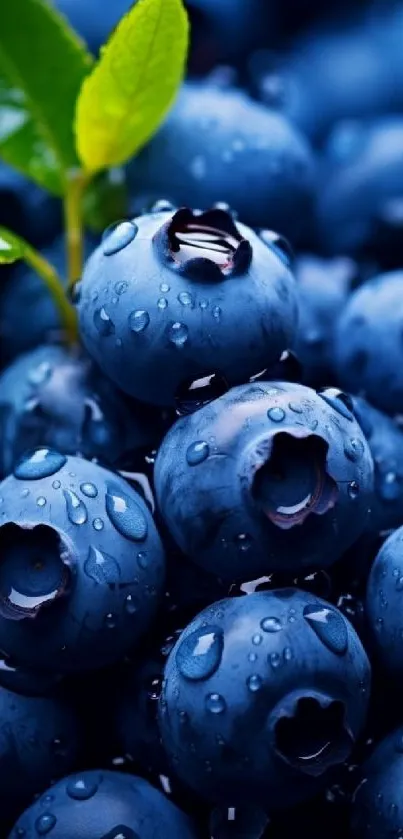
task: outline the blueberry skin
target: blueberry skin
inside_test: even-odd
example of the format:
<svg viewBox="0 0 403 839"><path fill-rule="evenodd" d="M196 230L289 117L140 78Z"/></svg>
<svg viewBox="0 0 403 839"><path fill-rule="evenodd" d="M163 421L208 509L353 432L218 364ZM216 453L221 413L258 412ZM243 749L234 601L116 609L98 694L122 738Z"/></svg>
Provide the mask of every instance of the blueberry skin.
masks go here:
<svg viewBox="0 0 403 839"><path fill-rule="evenodd" d="M403 833L403 819L401 811L401 792L403 780L403 728L399 728L392 732L379 743L368 760L361 768L361 780L354 795L351 819L351 834L354 839L389 839L393 837L399 838Z"/></svg>
<svg viewBox="0 0 403 839"><path fill-rule="evenodd" d="M0 648L18 664L61 672L88 670L108 665L118 660L136 643L152 622L164 584L164 552L152 517L143 499L121 478L95 464L76 457L69 457L41 448L20 462L13 474L0 483L0 494L2 498L0 537L3 560L0 570Z"/></svg>
<svg viewBox="0 0 403 839"><path fill-rule="evenodd" d="M360 397L352 397L354 414L364 433L368 442L374 462L374 493L371 508L371 515L368 524L370 531L384 533L401 525L403 521L403 436L401 428L393 419L374 408L364 399Z"/></svg>
<svg viewBox="0 0 403 839"><path fill-rule="evenodd" d="M356 274L356 263L347 257L340 257L328 260L307 254L301 256L296 260L295 269L299 303L298 307L299 313L298 331L294 348L297 357L303 368L304 382L312 386L324 385L332 380L334 363L333 358L333 338L335 319L346 303L351 283Z"/></svg>
<svg viewBox="0 0 403 839"><path fill-rule="evenodd" d="M129 181L134 195L145 194L155 200L163 196L180 206L209 207L215 202L227 202L245 223L253 227L268 227L289 238L293 245L309 226L312 212L316 178L313 157L307 141L287 118L277 111L265 108L237 89L221 89L212 83L187 82L183 87L176 104L167 121L150 143L129 166Z"/></svg>
<svg viewBox="0 0 403 839"><path fill-rule="evenodd" d="M366 601L366 612L375 652L383 668L387 670L395 680L401 682L403 674L403 664L401 652L401 635L403 628L401 604L403 585L403 527L399 527L386 540L379 551L371 568L367 584Z"/></svg>
<svg viewBox="0 0 403 839"><path fill-rule="evenodd" d="M0 691L0 764L2 779L0 794L1 820L15 819L23 807L28 806L34 794L42 791L55 779L74 769L79 752L80 731L76 717L69 706L54 698L29 698L18 695L2 687Z"/></svg>
<svg viewBox="0 0 403 839"><path fill-rule="evenodd" d="M342 387L354 394L364 395L374 406L391 415L403 413L403 372L400 364L401 346L401 326L403 315L403 301L401 293L403 278L403 270L378 275L357 289L350 297L340 316L336 327L334 353L336 372Z"/></svg>
<svg viewBox="0 0 403 839"><path fill-rule="evenodd" d="M8 227L36 246L46 245L61 230L62 222L61 204L59 200L51 196L38 186L8 165L0 161L0 224Z"/></svg>
<svg viewBox="0 0 403 839"><path fill-rule="evenodd" d="M330 136L319 179L322 187L318 190L317 215L317 229L319 246L330 254L351 254L358 257L367 256L379 259L384 268L401 268L403 256L403 247L401 242L403 174L403 117L391 115L368 123L356 121L338 124Z"/></svg>
<svg viewBox="0 0 403 839"><path fill-rule="evenodd" d="M337 609L311 594L294 589L281 589L220 601L199 614L183 632L168 658L159 709L159 723L163 744L179 777L206 798L231 806L255 802L268 811L289 806L313 795L325 780L327 769L344 761L364 724L369 697L370 664L356 633Z"/></svg>
<svg viewBox="0 0 403 839"><path fill-rule="evenodd" d="M61 337L60 316L44 282L33 269L21 263L13 267L9 280L2 293L0 300L0 336L2 355L7 360L12 360L18 355L36 347L41 344ZM43 255L55 268L62 281L66 282L65 240L61 237L42 250ZM89 256L97 241L95 237L85 236L85 255Z"/></svg>
<svg viewBox="0 0 403 839"><path fill-rule="evenodd" d="M104 372L125 392L143 401L159 405L172 405L180 383L200 378L218 370L230 383L242 381L277 359L293 340L297 319L295 282L289 266L288 256L275 245L269 247L249 228L237 222L236 228L229 214L221 210L212 210L200 217L233 227L237 237L243 237L246 251L245 267L225 275L209 258L193 258L181 266L175 266L157 242L166 225L175 225L185 211L176 213L156 212L134 219L136 236L127 245L111 255L105 255L114 232L93 253L85 267L79 300L77 304L81 336L87 350ZM130 223L126 222L115 233L127 230ZM123 283L126 289L120 296L116 291Z"/></svg>
<svg viewBox="0 0 403 839"><path fill-rule="evenodd" d="M124 465L136 450L147 446L151 449L159 435L158 423L146 408L128 400L100 373L91 360L77 352L71 352L60 346L41 346L14 361L0 376L0 473L3 477L10 472L23 453L40 445L45 445L67 454L80 454L89 459L96 458L103 464L117 468Z"/></svg>
<svg viewBox="0 0 403 839"><path fill-rule="evenodd" d="M161 793L140 777L104 770L90 770L63 779L49 789L48 793L51 798L47 806L43 797L32 805L20 818L8 838L16 839L23 835L25 839L37 839L38 834L46 833L40 827L52 823L51 831L52 839L119 839L165 839L168 835L182 839L195 839L195 834L190 820Z"/></svg>
<svg viewBox="0 0 403 839"><path fill-rule="evenodd" d="M306 568L330 566L358 537L365 527L373 485L373 465L368 445L355 419L342 400L330 390L321 395L302 385L277 382L260 382L235 388L193 414L178 420L163 440L155 463L155 487L159 508L172 535L183 552L206 570L225 579L249 580L274 571L301 571ZM283 507L291 511L286 515L278 515ZM274 489L277 472L280 476L278 489ZM311 469L316 475L314 487Z"/></svg>

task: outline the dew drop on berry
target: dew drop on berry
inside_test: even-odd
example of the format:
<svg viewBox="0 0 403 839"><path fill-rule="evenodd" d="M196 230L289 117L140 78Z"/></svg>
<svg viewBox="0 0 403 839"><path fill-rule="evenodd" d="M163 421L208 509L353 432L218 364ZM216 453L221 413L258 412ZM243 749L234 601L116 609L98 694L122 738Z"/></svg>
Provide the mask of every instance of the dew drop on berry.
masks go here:
<svg viewBox="0 0 403 839"><path fill-rule="evenodd" d="M46 448L40 448L30 454L17 464L14 470L14 475L17 479L24 480L38 480L42 478L48 477L61 469L65 464L67 459L64 455Z"/></svg>
<svg viewBox="0 0 403 839"><path fill-rule="evenodd" d="M352 481L348 484L347 491L347 492L349 496L352 500L354 500L358 497L359 491L359 486L357 482L356 481Z"/></svg>
<svg viewBox="0 0 403 839"><path fill-rule="evenodd" d="M270 408L267 412L267 415L272 421L277 423L283 421L285 417L285 412L282 408L278 407L272 407L274 408Z"/></svg>
<svg viewBox="0 0 403 839"><path fill-rule="evenodd" d="M270 633L276 633L282 630L282 623L278 618L274 617L267 617L262 619L260 625L263 631Z"/></svg>
<svg viewBox="0 0 403 839"><path fill-rule="evenodd" d="M91 483L82 483L80 486L82 493L86 496L90 498L94 498L98 496L98 491L95 485Z"/></svg>
<svg viewBox="0 0 403 839"><path fill-rule="evenodd" d="M252 692L256 692L260 689L262 685L262 681L261 677L257 674L252 674L254 675L249 676L247 680L247 685L248 689Z"/></svg>
<svg viewBox="0 0 403 839"><path fill-rule="evenodd" d="M346 623L342 615L334 609L316 604L305 606L303 614L304 617L319 639L329 650L337 655L345 655L348 645L348 635Z"/></svg>
<svg viewBox="0 0 403 839"><path fill-rule="evenodd" d="M28 375L28 379L29 383L33 385L38 386L45 383L50 376L52 372L52 367L48 362L44 361L36 367L31 370Z"/></svg>
<svg viewBox="0 0 403 839"><path fill-rule="evenodd" d="M51 813L44 813L35 820L35 827L36 831L40 836L44 836L48 834L53 829L56 824L57 820L55 816Z"/></svg>
<svg viewBox="0 0 403 839"><path fill-rule="evenodd" d="M95 310L93 318L95 327L101 336L105 337L114 333L115 331L115 325L106 311L104 307Z"/></svg>
<svg viewBox="0 0 403 839"><path fill-rule="evenodd" d="M87 520L88 515L87 510L84 504L74 492L68 489L63 491L63 494L65 499L67 514L71 523L78 525L83 525Z"/></svg>
<svg viewBox="0 0 403 839"><path fill-rule="evenodd" d="M101 551L93 546L89 546L88 554L83 567L84 573L91 579L98 584L115 585L119 584L121 575L119 566L116 560L111 556Z"/></svg>
<svg viewBox="0 0 403 839"><path fill-rule="evenodd" d="M223 713L226 709L226 704L224 698L220 694L216 693L210 693L206 698L205 704L208 711L213 714L219 714Z"/></svg>
<svg viewBox="0 0 403 839"><path fill-rule="evenodd" d="M199 464L206 460L209 455L209 445L204 441L197 441L188 446L186 454L186 458L187 462L190 466L194 466Z"/></svg>
<svg viewBox="0 0 403 839"><path fill-rule="evenodd" d="M173 322L169 327L167 331L168 338L171 343L178 347L182 347L186 342L188 338L188 329L185 324L178 322Z"/></svg>
<svg viewBox="0 0 403 839"><path fill-rule="evenodd" d="M135 333L141 333L146 329L150 322L150 316L146 310L135 310L130 314L128 319L129 325L130 330Z"/></svg>
<svg viewBox="0 0 403 839"><path fill-rule="evenodd" d="M353 462L357 461L362 457L364 450L364 445L361 439L353 438L347 441L344 447L344 452L347 458Z"/></svg>
<svg viewBox="0 0 403 839"><path fill-rule="evenodd" d="M220 665L223 649L223 631L218 627L211 626L198 629L185 637L180 643L176 653L176 661L179 671L184 678L194 681L206 679L214 673Z"/></svg>
<svg viewBox="0 0 403 839"><path fill-rule="evenodd" d="M126 538L135 541L141 541L145 540L148 530L148 526L146 518L140 506L117 485L111 482L107 484L106 505L106 511L110 520L118 532Z"/></svg>
<svg viewBox="0 0 403 839"><path fill-rule="evenodd" d="M99 783L93 779L83 776L76 776L78 777L71 778L67 784L66 789L67 795L74 800L80 800L82 801L90 799L98 791Z"/></svg>
<svg viewBox="0 0 403 839"><path fill-rule="evenodd" d="M123 221L107 228L103 235L103 253L106 257L114 254L126 247L129 243L133 241L138 231L138 227L134 222L128 221Z"/></svg>

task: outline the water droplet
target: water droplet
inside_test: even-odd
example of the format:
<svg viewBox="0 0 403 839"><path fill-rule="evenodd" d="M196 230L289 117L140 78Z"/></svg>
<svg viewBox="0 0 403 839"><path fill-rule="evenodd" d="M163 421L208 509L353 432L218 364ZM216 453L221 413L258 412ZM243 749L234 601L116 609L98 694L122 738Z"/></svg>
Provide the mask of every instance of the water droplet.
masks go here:
<svg viewBox="0 0 403 839"><path fill-rule="evenodd" d="M55 489L59 489L61 486L61 482L58 480L54 480L52 483L52 487Z"/></svg>
<svg viewBox="0 0 403 839"><path fill-rule="evenodd" d="M167 332L169 341L178 347L183 346L186 342L188 338L188 329L185 324L178 322L173 322L169 327Z"/></svg>
<svg viewBox="0 0 403 839"><path fill-rule="evenodd" d="M129 323L129 327L132 332L137 333L141 333L146 329L150 322L150 316L146 310L135 310L130 314L128 319Z"/></svg>
<svg viewBox="0 0 403 839"><path fill-rule="evenodd" d="M263 631L270 633L276 633L282 630L282 623L278 618L274 617L267 617L262 619L260 625Z"/></svg>
<svg viewBox="0 0 403 839"><path fill-rule="evenodd" d="M138 227L134 222L128 221L122 221L121 223L115 224L106 229L102 237L103 245L103 253L106 257L114 254L126 247L129 243L133 241L138 231Z"/></svg>
<svg viewBox="0 0 403 839"><path fill-rule="evenodd" d="M135 541L142 541L146 539L148 531L148 527L147 520L139 504L130 496L125 493L119 485L110 482L107 484L106 505L106 511L112 523L118 532L126 538Z"/></svg>
<svg viewBox="0 0 403 839"><path fill-rule="evenodd" d="M351 481L348 485L347 490L349 497L353 500L354 500L358 497L359 491L359 486L357 482L355 481Z"/></svg>
<svg viewBox="0 0 403 839"><path fill-rule="evenodd" d="M115 331L115 326L113 322L106 311L104 307L95 310L93 318L94 324L100 335L105 337L114 333Z"/></svg>
<svg viewBox="0 0 403 839"><path fill-rule="evenodd" d="M256 692L261 688L262 684L262 680L260 676L256 674L252 674L254 675L249 676L247 680L247 684L248 688L251 692Z"/></svg>
<svg viewBox="0 0 403 839"><path fill-rule="evenodd" d="M304 617L322 643L332 652L338 655L345 655L348 645L348 635L346 623L342 615L334 609L315 604L305 606L303 613Z"/></svg>
<svg viewBox="0 0 403 839"><path fill-rule="evenodd" d="M303 409L301 405L299 403L291 402L290 401L289 406L290 410L294 412L294 413L301 414L303 413Z"/></svg>
<svg viewBox="0 0 403 839"><path fill-rule="evenodd" d="M36 502L37 506L42 507L43 507L47 504L46 499L44 496L39 496L41 497L38 497Z"/></svg>
<svg viewBox="0 0 403 839"><path fill-rule="evenodd" d="M66 787L67 795L72 799L81 801L90 799L97 791L99 786L99 783L92 779L84 776L79 776L69 780Z"/></svg>
<svg viewBox="0 0 403 839"><path fill-rule="evenodd" d="M128 288L128 283L124 281L120 281L116 283L114 287L117 294L119 296L123 295L127 290Z"/></svg>
<svg viewBox="0 0 403 839"><path fill-rule="evenodd" d="M137 555L137 560L139 567L143 569L144 570L148 567L149 563L148 555L144 552L139 552Z"/></svg>
<svg viewBox="0 0 403 839"><path fill-rule="evenodd" d="M83 566L85 574L94 581L99 584L116 585L120 582L121 575L119 566L116 560L111 556L90 545L88 550L88 554Z"/></svg>
<svg viewBox="0 0 403 839"><path fill-rule="evenodd" d="M252 652L248 654L248 661L252 663L256 661L258 657L256 653Z"/></svg>
<svg viewBox="0 0 403 839"><path fill-rule="evenodd" d="M21 493L21 497L25 498L29 496L30 493L28 489L24 489Z"/></svg>
<svg viewBox="0 0 403 839"><path fill-rule="evenodd" d="M209 300L203 299L199 301L199 307L202 311L203 310L207 309L209 304L208 301Z"/></svg>
<svg viewBox="0 0 403 839"><path fill-rule="evenodd" d="M135 598L134 598L132 594L128 594L125 600L125 610L128 614L132 615L136 613L138 609L137 602Z"/></svg>
<svg viewBox="0 0 403 839"><path fill-rule="evenodd" d="M286 662L288 662L292 660L293 658L293 652L291 647L285 647L283 653L283 657Z"/></svg>
<svg viewBox="0 0 403 839"><path fill-rule="evenodd" d="M185 291L184 292L180 292L178 296L178 301L184 306L193 308L194 306L194 301L193 296L189 293Z"/></svg>
<svg viewBox="0 0 403 839"><path fill-rule="evenodd" d="M197 630L186 636L181 642L176 653L176 661L179 671L183 677L189 680L202 680L207 678L213 674L220 665L223 648L223 633L221 629L217 627L205 627Z"/></svg>
<svg viewBox="0 0 403 839"><path fill-rule="evenodd" d="M344 447L344 452L347 458L353 462L357 461L362 457L364 450L364 445L361 439L353 438L347 441Z"/></svg>
<svg viewBox="0 0 403 839"><path fill-rule="evenodd" d="M41 448L30 454L17 464L14 470L14 475L17 479L24 480L38 480L42 478L48 477L61 469L65 464L67 459L64 455L46 448Z"/></svg>
<svg viewBox="0 0 403 839"><path fill-rule="evenodd" d="M87 509L83 503L73 491L68 489L63 491L63 493L65 500L68 517L72 524L81 525L87 521Z"/></svg>
<svg viewBox="0 0 403 839"><path fill-rule="evenodd" d="M35 828L38 834L42 836L48 834L53 828L56 824L57 820L55 816L52 813L48 812L47 813L43 813L40 817L36 819L35 824Z"/></svg>
<svg viewBox="0 0 403 839"><path fill-rule="evenodd" d="M276 652L272 652L268 657L269 662L273 669L277 669L280 664L280 655Z"/></svg>
<svg viewBox="0 0 403 839"><path fill-rule="evenodd" d="M157 303L157 307L161 310L163 310L167 308L168 304L168 302L166 298L162 297L158 299Z"/></svg>
<svg viewBox="0 0 403 839"><path fill-rule="evenodd" d="M379 485L379 492L382 499L386 502L390 501L394 501L399 497L401 493L401 489L396 473L390 471L381 477Z"/></svg>
<svg viewBox="0 0 403 839"><path fill-rule="evenodd" d="M219 714L223 713L226 709L226 704L224 698L220 694L216 693L209 693L206 698L205 704L208 711L214 714Z"/></svg>
<svg viewBox="0 0 403 839"><path fill-rule="evenodd" d="M220 320L222 312L221 308L218 306L214 306L212 309L212 316L218 321Z"/></svg>
<svg viewBox="0 0 403 839"><path fill-rule="evenodd" d="M164 282L163 281L160 285L160 291L164 294L169 292L170 291L170 287L168 283Z"/></svg>
<svg viewBox="0 0 403 839"><path fill-rule="evenodd" d="M175 209L174 205L166 199L159 199L152 205L151 210L152 213L166 212L170 212Z"/></svg>
<svg viewBox="0 0 403 839"><path fill-rule="evenodd" d="M36 367L30 371L28 375L28 379L29 383L36 386L44 383L50 376L52 371L52 367L48 362L44 361Z"/></svg>
<svg viewBox="0 0 403 839"><path fill-rule="evenodd" d="M324 401L338 413L346 419L350 421L354 421L354 416L345 403L345 400L349 398L335 388L329 388L324 391L319 393L319 394Z"/></svg>
<svg viewBox="0 0 403 839"><path fill-rule="evenodd" d="M251 536L245 533L241 533L236 536L234 541L237 545L238 549L242 552L247 552L250 548L252 544Z"/></svg>
<svg viewBox="0 0 403 839"><path fill-rule="evenodd" d="M108 629L112 629L116 628L116 618L114 614L112 613L108 613L105 617L105 625L106 625Z"/></svg>
<svg viewBox="0 0 403 839"><path fill-rule="evenodd" d="M98 517L93 520L93 526L96 531L101 531L104 527L104 523L102 519Z"/></svg>
<svg viewBox="0 0 403 839"><path fill-rule="evenodd" d="M261 644L263 640L263 636L261 634L257 633L252 636L252 643L256 646L260 645Z"/></svg>
<svg viewBox="0 0 403 839"><path fill-rule="evenodd" d="M205 441L197 441L189 446L186 453L186 458L187 462L190 466L194 466L199 464L206 460L209 455L210 451L209 446Z"/></svg>
<svg viewBox="0 0 403 839"><path fill-rule="evenodd" d="M91 483L82 483L80 486L81 491L86 497L93 498L97 497L98 493L98 491L95 485Z"/></svg>
<svg viewBox="0 0 403 839"><path fill-rule="evenodd" d="M274 408L270 408L267 412L267 416L274 422L280 422L284 420L285 416L285 412L282 408L278 407L272 407Z"/></svg>

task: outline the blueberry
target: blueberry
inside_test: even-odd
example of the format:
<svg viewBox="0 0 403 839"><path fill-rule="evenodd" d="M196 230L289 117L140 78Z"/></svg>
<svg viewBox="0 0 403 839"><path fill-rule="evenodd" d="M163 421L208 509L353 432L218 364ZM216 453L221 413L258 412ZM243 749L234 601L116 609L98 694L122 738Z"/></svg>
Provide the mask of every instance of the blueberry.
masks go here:
<svg viewBox="0 0 403 839"><path fill-rule="evenodd" d="M53 786L21 816L8 839L44 835L50 832L52 839L123 839L165 839L170 836L180 839L195 839L195 834L190 820L158 791L142 778L103 770L83 771L63 779Z"/></svg>
<svg viewBox="0 0 403 839"><path fill-rule="evenodd" d="M43 343L61 337L60 316L44 282L33 269L22 263L13 267L9 280L0 298L0 338L2 353L6 359L11 359ZM50 245L43 249L43 255L56 269L60 277L65 281L66 267L64 238L59 237ZM96 239L87 235L85 243L85 251L88 257L96 243Z"/></svg>
<svg viewBox="0 0 403 839"><path fill-rule="evenodd" d="M370 757L361 768L360 776L360 782L354 796L351 823L351 834L354 839L400 839L403 835L403 818L401 810L401 792L403 780L403 728L398 728L381 741L377 746Z"/></svg>
<svg viewBox="0 0 403 839"><path fill-rule="evenodd" d="M13 473L0 484L1 508L0 538L2 561L0 568L0 648L18 664L62 672L89 669L104 666L121 658L148 628L155 614L164 583L164 556L162 546L148 507L137 493L118 476L93 463L43 448L31 453L18 463Z"/></svg>
<svg viewBox="0 0 403 839"><path fill-rule="evenodd" d="M29 698L15 694L2 687L0 693L1 732L0 737L0 765L2 769L2 779L0 793L1 820L15 819L23 807L28 806L34 794L41 792L55 779L72 770L78 757L80 733L78 723L71 709L65 704L54 698Z"/></svg>
<svg viewBox="0 0 403 839"><path fill-rule="evenodd" d="M400 360L402 341L403 299L401 292L403 277L403 271L396 271L379 275L358 288L350 297L340 316L336 327L334 356L337 374L343 388L351 392L363 395L376 407L390 414L403 413L403 372Z"/></svg>
<svg viewBox="0 0 403 839"><path fill-rule="evenodd" d="M371 406L366 400L360 397L353 397L353 404L354 414L368 442L374 462L374 495L371 510L371 516L368 524L371 531L384 533L399 526L403 520L403 436L401 427L392 419Z"/></svg>
<svg viewBox="0 0 403 839"><path fill-rule="evenodd" d="M218 370L229 382L241 381L275 361L292 340L296 326L296 289L290 266L289 251L282 238L270 233L264 240L243 224L235 224L228 212L214 209L201 213L183 209L176 212L156 212L120 224L106 235L87 263L83 277L81 294L77 304L82 338L87 349L103 370L122 390L143 401L163 405L172 405L180 386L190 380L207 376ZM123 284L126 293L119 295L118 290Z"/></svg>
<svg viewBox="0 0 403 839"><path fill-rule="evenodd" d="M10 228L16 233L27 239L30 243L39 246L48 244L61 228L62 216L60 202L21 174L1 161L0 164L0 224Z"/></svg>
<svg viewBox="0 0 403 839"><path fill-rule="evenodd" d="M334 365L333 356L333 339L335 320L345 304L352 281L355 276L357 268L352 259L340 257L326 260L310 255L303 255L296 261L295 270L299 302L299 317L297 338L294 347L298 359L302 365L304 381L314 386L321 385L331 380Z"/></svg>
<svg viewBox="0 0 403 839"><path fill-rule="evenodd" d="M88 358L76 352L71 353L59 346L41 346L14 361L0 376L0 469L2 476L7 475L24 452L39 445L45 445L69 454L80 453L89 459L96 458L105 464L116 467L126 464L136 451L147 446L151 449L160 436L158 422L145 407L128 401L99 371Z"/></svg>
<svg viewBox="0 0 403 839"><path fill-rule="evenodd" d="M159 723L164 746L179 777L206 798L231 806L256 803L268 810L287 807L313 794L327 777L327 770L346 759L364 723L369 696L370 664L355 632L338 610L311 594L294 589L280 589L221 601L200 613L183 632L168 658L160 701Z"/></svg>
<svg viewBox="0 0 403 839"><path fill-rule="evenodd" d="M331 565L358 537L365 527L373 483L373 463L365 438L339 391L330 389L321 394L301 385L277 382L261 382L236 388L193 414L178 420L162 441L155 467L155 485L160 510L172 535L183 552L206 570L224 578L247 580L276 570L300 572L304 569Z"/></svg>
<svg viewBox="0 0 403 839"><path fill-rule="evenodd" d="M401 606L403 587L403 528L399 527L386 540L379 551L371 568L368 580L366 598L366 611L374 648L381 665L396 679L401 681L403 674L403 662L401 654L401 641L403 629Z"/></svg>
<svg viewBox="0 0 403 839"><path fill-rule="evenodd" d="M320 246L330 254L348 253L360 258L369 256L380 260L384 268L401 268L403 256L402 236L403 220L403 155L402 151L403 135L403 117L391 115L370 123L350 122L336 126L330 138L323 165L321 187L318 191L317 226Z"/></svg>
<svg viewBox="0 0 403 839"><path fill-rule="evenodd" d="M208 207L215 202L226 202L237 212L242 220L253 227L270 228L290 238L293 244L309 226L316 179L312 154L305 139L287 118L277 111L266 109L236 89L221 89L213 84L188 82L183 88L176 105L166 123L152 141L129 167L129 180L135 195L145 194L157 200L162 194L180 206Z"/></svg>

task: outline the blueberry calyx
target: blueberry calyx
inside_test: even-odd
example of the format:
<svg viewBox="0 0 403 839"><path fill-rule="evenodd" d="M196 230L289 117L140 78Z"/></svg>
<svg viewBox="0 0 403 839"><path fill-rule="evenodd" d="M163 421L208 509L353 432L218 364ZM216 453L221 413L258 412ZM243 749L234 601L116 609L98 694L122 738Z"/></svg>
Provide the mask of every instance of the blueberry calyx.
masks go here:
<svg viewBox="0 0 403 839"><path fill-rule="evenodd" d="M319 692L307 690L308 691L291 693L273 712L270 721L276 752L280 758L298 770L314 777L322 776L331 766L344 762L350 754L353 746L353 737L346 720L346 708L341 700Z"/></svg>
<svg viewBox="0 0 403 839"><path fill-rule="evenodd" d="M243 274L248 271L252 257L252 248L250 242L242 237L230 213L223 209L213 208L205 212L193 211L187 208L180 208L161 228L154 237L154 243L165 262L173 269L196 281L219 282L225 277Z"/></svg>
<svg viewBox="0 0 403 839"><path fill-rule="evenodd" d="M282 530L288 530L297 525L302 525L311 514L322 515L335 506L338 495L338 487L336 482L327 470L327 461L328 445L324 439L303 429L292 428L285 432L275 432L269 437L260 442L250 457L250 468L253 476L251 493L254 503L269 520Z"/></svg>
<svg viewBox="0 0 403 839"><path fill-rule="evenodd" d="M72 580L72 558L71 551L58 532L48 525L38 524L23 527L14 523L9 523L0 527L0 545L2 560L0 564L0 615L4 618L16 621L37 617L43 607L48 607L57 600L69 593Z"/></svg>

